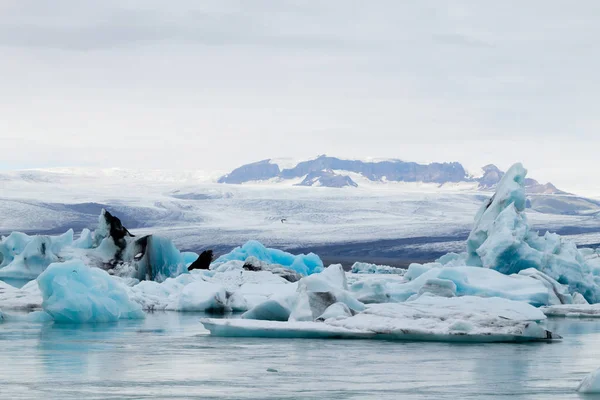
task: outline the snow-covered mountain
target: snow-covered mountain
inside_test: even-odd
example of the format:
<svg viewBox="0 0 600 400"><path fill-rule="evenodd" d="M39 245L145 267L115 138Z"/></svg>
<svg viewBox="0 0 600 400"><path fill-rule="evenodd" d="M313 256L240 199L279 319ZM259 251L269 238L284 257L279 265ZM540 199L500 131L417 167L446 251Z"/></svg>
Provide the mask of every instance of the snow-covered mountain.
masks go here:
<svg viewBox="0 0 600 400"><path fill-rule="evenodd" d="M440 185L461 183L475 183L478 190L493 191L504 174L499 168L492 164L483 167L483 176L478 178L470 175L459 162L422 164L397 160L369 161L349 160L323 155L314 159L300 162L292 167L286 167L280 166L278 160L269 159L245 165L235 169L230 173L221 177L218 183L237 184L269 180L281 182L301 180L294 185L301 186L313 186L339 188L344 187L358 187L357 177L372 182L413 182L432 183ZM568 194L558 189L551 183L541 184L534 179L528 178L525 183L528 193L537 194Z"/></svg>

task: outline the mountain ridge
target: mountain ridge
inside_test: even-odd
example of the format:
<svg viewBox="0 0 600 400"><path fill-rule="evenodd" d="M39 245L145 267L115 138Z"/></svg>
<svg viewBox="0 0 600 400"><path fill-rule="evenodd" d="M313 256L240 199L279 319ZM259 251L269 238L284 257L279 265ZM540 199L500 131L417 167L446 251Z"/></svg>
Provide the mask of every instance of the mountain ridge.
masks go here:
<svg viewBox="0 0 600 400"><path fill-rule="evenodd" d="M280 168L278 164L268 159L244 165L219 178L217 183L230 184L240 184L256 181L263 181L276 178L281 180L302 179L296 186L315 186L335 188L348 187L358 187L359 185L348 173L359 174L370 181L377 182L414 182L433 183L441 185L452 183L469 182L478 184L478 189L484 191L492 191L505 173L492 163L482 167L483 174L480 178L469 174L460 162L451 162L422 164L394 159L381 161L372 161L350 160L322 155L314 159L298 162L294 168ZM557 188L550 182L543 184L532 178L526 178L525 185L528 193L537 194L571 194Z"/></svg>

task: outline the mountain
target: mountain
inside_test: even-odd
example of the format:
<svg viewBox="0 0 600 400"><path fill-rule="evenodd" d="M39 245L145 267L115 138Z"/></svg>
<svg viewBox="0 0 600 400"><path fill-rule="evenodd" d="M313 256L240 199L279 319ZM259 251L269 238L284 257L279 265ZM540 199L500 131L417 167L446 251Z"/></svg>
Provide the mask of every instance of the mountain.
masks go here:
<svg viewBox="0 0 600 400"><path fill-rule="evenodd" d="M419 182L440 184L467 182L476 184L477 189L484 191L493 191L505 173L493 164L483 166L483 176L477 178L470 175L459 162L422 164L397 160L389 160L376 162L355 160L347 160L323 155L314 159L300 162L291 168L281 169L276 161L268 159L239 167L219 179L218 183L234 184L275 179L283 181L287 180L302 179L296 186L316 186L336 188L360 186L350 174L358 174L363 178L373 182ZM534 179L527 178L525 182L526 190L531 194L568 194L550 183L542 184Z"/></svg>
<svg viewBox="0 0 600 400"><path fill-rule="evenodd" d="M484 175L478 179L480 189L485 190L493 190L504 175L504 172L494 165L490 163L482 168ZM570 194L559 189L551 183L540 184L537 180L530 178L525 178L525 186L527 193L532 194Z"/></svg>
<svg viewBox="0 0 600 400"><path fill-rule="evenodd" d="M371 181L420 182L443 184L450 182L460 182L469 180L468 174L460 163L441 163L421 164L396 160L373 162L368 162L357 160L346 160L323 155L311 160L300 162L295 167L287 169L280 169L278 165L269 160L265 160L239 167L218 180L219 183L237 184L254 181L266 180L276 178L285 180L303 178L299 186L312 186L318 184L328 187L358 186L347 173L359 174Z"/></svg>

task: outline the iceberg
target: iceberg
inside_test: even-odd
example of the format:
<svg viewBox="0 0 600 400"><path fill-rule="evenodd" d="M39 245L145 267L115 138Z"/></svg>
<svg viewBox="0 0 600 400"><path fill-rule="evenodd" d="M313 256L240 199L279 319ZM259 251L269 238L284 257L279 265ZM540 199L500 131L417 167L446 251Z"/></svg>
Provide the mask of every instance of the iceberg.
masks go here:
<svg viewBox="0 0 600 400"><path fill-rule="evenodd" d="M499 298L482 298L470 296L451 298L425 296L416 300L403 303L376 304L368 306L365 311L349 316L339 313L321 321L272 321L241 319L201 319L202 324L213 336L234 337L295 338L375 339L394 340L466 342L502 342L547 341L556 340L561 338L543 328L542 321L546 318L541 311L525 303Z"/></svg>
<svg viewBox="0 0 600 400"><path fill-rule="evenodd" d="M0 278L35 279L48 265L59 260L57 255L64 247L71 246L73 242L73 231L69 230L65 234L58 236L36 236L30 237L24 234L10 235L3 244L9 250L6 253L11 261L2 268L0 268ZM15 245L10 243L15 241L19 244Z"/></svg>
<svg viewBox="0 0 600 400"><path fill-rule="evenodd" d="M348 285L345 273L339 264L330 266L321 272L303 278L295 284L288 285L296 291L289 290L281 291L255 306L241 317L248 319L257 319L277 321L314 321L323 315L329 307L337 303L343 304L350 310L357 312L364 310L364 304L359 301L348 290Z"/></svg>
<svg viewBox="0 0 600 400"><path fill-rule="evenodd" d="M53 263L36 279L43 297L42 308L47 313L57 322L83 323L112 322L122 319L134 319L145 318L140 305L130 300L126 287L106 272L100 269L88 267L80 261L73 260L62 263Z"/></svg>
<svg viewBox="0 0 600 400"><path fill-rule="evenodd" d="M514 164L502 178L493 197L482 206L475 218L475 224L467 240L467 252L460 254L450 253L438 259L436 263L415 268L471 266L495 270L505 275L516 274L524 275L523 271L530 271L527 275L532 278L537 279L551 289L564 285L568 289L558 292L554 297L565 303L573 301L574 296L582 295L589 303L600 303L600 260L597 253L577 249L575 245L556 234L547 233L542 236L530 229L525 213L526 199L524 185L527 172L521 164ZM543 273L545 278L530 272L533 269ZM410 269L406 276L410 278Z"/></svg>
<svg viewBox="0 0 600 400"><path fill-rule="evenodd" d="M24 233L18 232L12 232L8 237L4 237L0 238L0 268L4 267L11 263L18 254L22 253L26 246L32 239L32 238Z"/></svg>
<svg viewBox="0 0 600 400"><path fill-rule="evenodd" d="M234 249L231 252L220 257L212 264L215 266L225 262L235 260L244 261L250 257L254 257L259 260L268 264L276 264L293 270L302 275L308 275L322 271L324 267L321 259L315 254L311 253L307 254L294 255L280 250L267 248L258 241L251 240L242 246Z"/></svg>
<svg viewBox="0 0 600 400"><path fill-rule="evenodd" d="M552 317L584 318L600 318L600 304L567 304L563 305L557 305L542 307L540 308L542 312L546 315Z"/></svg>
<svg viewBox="0 0 600 400"><path fill-rule="evenodd" d="M74 232L70 230L60 236L50 236L42 235L30 236L23 233L14 232L0 240L0 278L35 279L51 264L59 261L80 260L87 265L105 270L114 275L142 280L152 280L161 281L187 272L187 261L193 257L193 253L182 254L170 240L154 235L135 238L121 223L119 219L103 209L98 220L98 226L93 232L85 228L77 240L73 240Z"/></svg>
<svg viewBox="0 0 600 400"><path fill-rule="evenodd" d="M444 267L437 265L427 269L420 265L412 264L404 278L408 277L412 280L391 280L383 278L357 281L349 289L361 302L368 303L403 302L425 294L446 297L474 296L487 297L500 297L512 300L526 302L534 306L539 306L553 304L562 304L551 296L551 291L540 281L527 276L519 275L504 275L494 270L475 267L462 266L458 267Z"/></svg>
<svg viewBox="0 0 600 400"><path fill-rule="evenodd" d="M577 389L578 392L591 394L596 393L600 393L600 369L599 369L587 375L584 379L580 384Z"/></svg>
<svg viewBox="0 0 600 400"><path fill-rule="evenodd" d="M351 272L355 274L394 274L403 275L406 273L406 269L402 268L397 268L389 266L372 264L368 263L360 262L355 262L351 268Z"/></svg>

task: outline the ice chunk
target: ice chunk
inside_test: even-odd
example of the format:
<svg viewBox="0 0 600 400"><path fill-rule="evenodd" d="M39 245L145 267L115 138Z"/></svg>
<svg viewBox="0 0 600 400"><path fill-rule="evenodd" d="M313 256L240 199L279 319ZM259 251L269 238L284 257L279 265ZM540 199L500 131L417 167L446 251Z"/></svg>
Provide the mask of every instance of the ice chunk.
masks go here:
<svg viewBox="0 0 600 400"><path fill-rule="evenodd" d="M345 303L337 302L328 307L316 320L319 321L324 321L330 318L340 318L349 317L354 314Z"/></svg>
<svg viewBox="0 0 600 400"><path fill-rule="evenodd" d="M583 393L600 393L600 368L587 376L580 384L577 389L578 392Z"/></svg>
<svg viewBox="0 0 600 400"><path fill-rule="evenodd" d="M187 272L186 264L183 256L175 246L171 240L155 235L151 235L138 240L136 244L128 247L128 258L135 260L136 272L136 278L140 280L153 280L161 282L170 277L175 277L183 273ZM140 253L144 255L139 260L135 258Z"/></svg>
<svg viewBox="0 0 600 400"><path fill-rule="evenodd" d="M90 249L93 247L94 243L94 238L92 232L88 229L86 228L82 230L82 231L79 238L73 242L73 246L77 248L84 249Z"/></svg>
<svg viewBox="0 0 600 400"><path fill-rule="evenodd" d="M76 260L51 264L37 279L43 298L42 308L57 322L85 323L92 322L111 322L120 319L130 319L143 318L144 316L140 306L129 298L126 286L102 270L88 267L81 262Z"/></svg>
<svg viewBox="0 0 600 400"><path fill-rule="evenodd" d="M568 304L560 305L561 304L543 307L539 308L545 315L555 317L585 318L600 318L600 304Z"/></svg>
<svg viewBox="0 0 600 400"><path fill-rule="evenodd" d="M336 296L329 292L314 292L306 291L305 288L297 295L295 306L289 318L290 321L313 321L323 314L328 307L337 302Z"/></svg>
<svg viewBox="0 0 600 400"><path fill-rule="evenodd" d="M222 286L200 280L185 285L176 303L167 307L167 309L182 311L193 311L219 313L224 313L232 310L227 304L227 292Z"/></svg>
<svg viewBox="0 0 600 400"><path fill-rule="evenodd" d="M568 293L568 288L540 271L530 267L529 269L519 271L519 275L523 276L527 276L540 281L545 285L548 290L550 298L548 302L549 305L564 304L570 304L574 302L574 296ZM587 301L579 293L575 293L578 302L583 302L587 305Z"/></svg>
<svg viewBox="0 0 600 400"><path fill-rule="evenodd" d="M254 271L268 271L272 273L280 276L286 280L290 282L296 282L302 279L303 275L298 273L295 271L277 264L269 264L260 260L253 256L249 256L245 261L243 265L243 270Z"/></svg>
<svg viewBox="0 0 600 400"><path fill-rule="evenodd" d="M525 276L514 275L508 276L493 270L475 267L441 267L434 263L432 268L419 268L420 274L412 274L415 278L410 281L404 281L381 279L354 283L351 288L351 292L355 293L358 299L367 303L388 301L393 302L403 302L416 295L427 293L435 294L446 297L463 296L499 297L519 301L523 301L536 306L552 304L550 300L550 291L544 284L538 280Z"/></svg>
<svg viewBox="0 0 600 400"><path fill-rule="evenodd" d="M327 318L322 322L296 321L280 322L242 319L228 320L202 319L202 324L215 336L285 338L318 338L365 339L476 342L511 342L560 339L560 337L544 329L540 323L545 317L538 309L524 303L498 298L461 297L453 298L444 298L424 296L417 300L403 303L380 304L369 306L365 311L350 317Z"/></svg>
<svg viewBox="0 0 600 400"><path fill-rule="evenodd" d="M58 260L57 254L65 247L72 246L73 240L73 231L69 230L65 233L58 236L36 236L30 237L23 234L14 233L4 240L0 246L3 260L9 260L6 264L2 260L0 263L5 265L0 270L0 278L27 279L34 279L50 264Z"/></svg>
<svg viewBox="0 0 600 400"><path fill-rule="evenodd" d="M339 302L343 303L350 309L357 311L364 311L364 305L349 292L345 273L340 265L332 265L322 272L302 278L297 284L295 292L285 291L271 297L259 304L243 315L244 318L253 319L283 320L288 319L294 321L312 321L321 316L330 305Z"/></svg>
<svg viewBox="0 0 600 400"><path fill-rule="evenodd" d="M251 256L255 257L261 261L271 264L278 264L284 267L289 268L303 275L309 275L323 270L323 263L319 257L312 253L305 255L306 254L295 255L276 249L267 248L258 241L248 241L247 243L218 258L214 263L215 266L228 261L235 260L244 261Z"/></svg>
<svg viewBox="0 0 600 400"><path fill-rule="evenodd" d="M355 262L352 267L351 270L352 273L361 274L396 274L403 275L406 273L406 269L401 268L397 268L389 266L372 264L368 263L359 262Z"/></svg>
<svg viewBox="0 0 600 400"><path fill-rule="evenodd" d="M11 263L14 260L15 256L22 253L26 246L33 238L24 233L18 232L13 232L7 237L3 237L0 241L0 268L4 267Z"/></svg>
<svg viewBox="0 0 600 400"><path fill-rule="evenodd" d="M290 318L291 310L286 304L275 299L269 299L252 308L241 316L245 319L250 319L272 321L286 321Z"/></svg>
<svg viewBox="0 0 600 400"><path fill-rule="evenodd" d="M5 278L35 279L47 266L54 262L58 261L58 258L52 250L53 248L50 237L46 236L35 236L25 247L21 253L15 256L14 260L9 264L0 270L0 277Z"/></svg>
<svg viewBox="0 0 600 400"><path fill-rule="evenodd" d="M361 339L376 338L376 333L367 331L353 330L342 327L336 327L325 323L300 321L288 322L269 320L241 319L210 319L206 318L200 320L206 329L210 331L211 335L221 337L245 337L278 338L335 339Z"/></svg>

